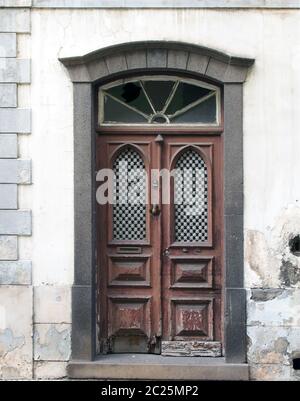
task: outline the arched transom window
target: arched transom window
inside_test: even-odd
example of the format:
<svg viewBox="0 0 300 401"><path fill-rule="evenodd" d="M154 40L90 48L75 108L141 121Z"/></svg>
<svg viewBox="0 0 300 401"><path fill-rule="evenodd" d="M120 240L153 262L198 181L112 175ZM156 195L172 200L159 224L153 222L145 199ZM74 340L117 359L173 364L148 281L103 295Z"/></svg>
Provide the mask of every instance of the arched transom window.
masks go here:
<svg viewBox="0 0 300 401"><path fill-rule="evenodd" d="M167 124L178 125L193 125L214 126L219 125L220 119L220 92L219 88L209 84L193 80L181 79L169 76L149 76L145 77L140 77L128 80L123 80L101 87L99 91L99 125L118 125L130 124L141 125L156 124L163 125Z"/></svg>

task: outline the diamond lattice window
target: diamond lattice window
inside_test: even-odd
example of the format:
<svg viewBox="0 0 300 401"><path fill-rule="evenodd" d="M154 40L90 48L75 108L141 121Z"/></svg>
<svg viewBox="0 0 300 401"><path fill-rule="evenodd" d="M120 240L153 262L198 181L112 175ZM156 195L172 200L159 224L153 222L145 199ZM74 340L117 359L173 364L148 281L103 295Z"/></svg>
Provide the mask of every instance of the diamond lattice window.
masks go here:
<svg viewBox="0 0 300 401"><path fill-rule="evenodd" d="M206 242L208 239L208 180L207 167L201 156L195 150L189 149L181 154L176 164L175 187L175 197L174 201L175 205L175 240L179 242Z"/></svg>
<svg viewBox="0 0 300 401"><path fill-rule="evenodd" d="M114 163L113 168L115 176L114 181L114 194L113 217L113 238L116 240L142 240L146 238L146 172L144 163L141 157L137 151L130 147L125 147L119 154Z"/></svg>

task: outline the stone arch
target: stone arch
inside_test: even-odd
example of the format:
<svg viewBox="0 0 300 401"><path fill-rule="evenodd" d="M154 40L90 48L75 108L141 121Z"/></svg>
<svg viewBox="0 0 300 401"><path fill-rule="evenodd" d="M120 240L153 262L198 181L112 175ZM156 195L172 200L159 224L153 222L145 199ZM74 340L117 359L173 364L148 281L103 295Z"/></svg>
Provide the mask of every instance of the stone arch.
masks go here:
<svg viewBox="0 0 300 401"><path fill-rule="evenodd" d="M241 83L245 81L248 70L254 61L253 59L230 56L224 53L201 46L180 42L156 41L147 41L145 42L137 42L125 43L111 46L77 57L61 58L60 60L68 69L72 82L79 83L97 82L106 78L145 70L154 72L159 70L183 72L197 75L217 82L226 83Z"/></svg>

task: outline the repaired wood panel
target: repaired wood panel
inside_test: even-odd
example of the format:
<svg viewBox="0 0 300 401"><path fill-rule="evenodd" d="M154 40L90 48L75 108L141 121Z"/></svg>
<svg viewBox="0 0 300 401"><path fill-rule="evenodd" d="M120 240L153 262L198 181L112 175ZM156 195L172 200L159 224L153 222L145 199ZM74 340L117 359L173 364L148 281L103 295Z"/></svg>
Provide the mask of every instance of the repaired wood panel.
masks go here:
<svg viewBox="0 0 300 401"><path fill-rule="evenodd" d="M210 341L162 341L162 356L187 356L210 357L222 357L222 347L220 342Z"/></svg>

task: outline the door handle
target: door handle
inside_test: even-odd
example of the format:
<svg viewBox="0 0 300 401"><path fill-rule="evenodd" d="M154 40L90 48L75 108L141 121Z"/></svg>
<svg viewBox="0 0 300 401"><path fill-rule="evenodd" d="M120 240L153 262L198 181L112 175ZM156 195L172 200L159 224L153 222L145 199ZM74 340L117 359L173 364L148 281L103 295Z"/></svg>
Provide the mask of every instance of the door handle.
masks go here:
<svg viewBox="0 0 300 401"><path fill-rule="evenodd" d="M158 204L153 204L150 209L150 213L154 216L158 216L160 213L160 208Z"/></svg>

